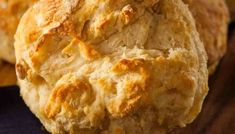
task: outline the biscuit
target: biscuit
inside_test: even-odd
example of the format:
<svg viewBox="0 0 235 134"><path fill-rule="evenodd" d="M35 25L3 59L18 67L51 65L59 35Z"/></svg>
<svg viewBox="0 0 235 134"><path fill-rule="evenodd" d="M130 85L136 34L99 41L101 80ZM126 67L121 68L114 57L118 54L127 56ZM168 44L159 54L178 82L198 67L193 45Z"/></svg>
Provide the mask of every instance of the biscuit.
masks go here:
<svg viewBox="0 0 235 134"><path fill-rule="evenodd" d="M35 0L1 0L0 3L0 42L1 40L0 47L0 59L2 59L10 63L14 64L15 62L15 57L13 44L14 42L14 35L18 24L20 19L23 14L33 2L37 1Z"/></svg>
<svg viewBox="0 0 235 134"><path fill-rule="evenodd" d="M235 1L233 0L226 0L227 4L229 8L231 19L232 23L235 19Z"/></svg>
<svg viewBox="0 0 235 134"><path fill-rule="evenodd" d="M15 85L16 83L16 75L14 65L12 65L8 63L6 63L2 61L0 61L0 77L1 75L0 80L0 87L7 86Z"/></svg>
<svg viewBox="0 0 235 134"><path fill-rule="evenodd" d="M228 9L224 0L182 0L189 5L189 8L195 18L197 29L204 44L206 51L208 55L208 66L209 72L211 75L215 71L218 64L226 52L227 46L227 32L229 20L229 14Z"/></svg>
<svg viewBox="0 0 235 134"><path fill-rule="evenodd" d="M17 62L16 67L20 88L21 95L32 112L37 116L48 131L54 133L119 134L123 133L130 134L136 133L141 134L164 133L176 127L183 127L194 120L200 111L204 99L208 91L207 55L197 32L194 20L186 5L180 0L95 0L91 1L71 0L41 0L26 12L19 24L15 37L15 45Z"/></svg>

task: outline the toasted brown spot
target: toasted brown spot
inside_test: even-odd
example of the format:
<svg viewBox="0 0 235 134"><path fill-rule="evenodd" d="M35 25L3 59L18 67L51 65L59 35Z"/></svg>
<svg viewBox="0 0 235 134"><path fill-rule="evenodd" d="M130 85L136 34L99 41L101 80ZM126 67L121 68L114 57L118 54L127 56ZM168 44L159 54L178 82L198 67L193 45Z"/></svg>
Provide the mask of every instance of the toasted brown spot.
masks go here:
<svg viewBox="0 0 235 134"><path fill-rule="evenodd" d="M132 72L135 77L137 78L128 80L127 79L123 86L121 90L124 92L125 96L122 96L120 100L119 96L118 98L111 101L108 105L108 109L112 116L117 117L122 117L127 115L132 111L137 108L140 104L139 102L141 101L142 97L146 95L145 92L146 92L148 87L147 87L150 75L149 74L146 70L145 66L144 65L144 60L142 59L138 59L130 60L124 59L117 63L112 69L112 71L113 71L124 76L125 76L126 72L128 73Z"/></svg>
<svg viewBox="0 0 235 134"><path fill-rule="evenodd" d="M134 71L139 68L142 67L143 67L144 63L144 60L142 59L133 59L135 60L122 59L122 60L117 63L117 64L112 67L112 71L116 73L123 73L127 71Z"/></svg>
<svg viewBox="0 0 235 134"><path fill-rule="evenodd" d="M102 88L100 89L103 89L105 93L115 93L116 92L115 85L112 81L108 81L107 79L103 78L99 79L97 81L98 85Z"/></svg>
<svg viewBox="0 0 235 134"><path fill-rule="evenodd" d="M79 46L81 55L87 60L92 60L96 59L100 57L100 54L94 49L89 45L84 43L85 42L79 41L78 45L79 43Z"/></svg>
<svg viewBox="0 0 235 134"><path fill-rule="evenodd" d="M25 61L21 59L21 60L18 61L16 65L16 70L19 78L21 79L25 79L26 75L27 77L27 72L29 68L28 67L28 66Z"/></svg>
<svg viewBox="0 0 235 134"><path fill-rule="evenodd" d="M122 9L122 13L124 17L124 20L125 24L128 24L130 21L134 16L134 9L130 6L132 5L128 5L126 6Z"/></svg>
<svg viewBox="0 0 235 134"><path fill-rule="evenodd" d="M78 48L76 39L73 39L70 43L70 44L65 47L62 51L63 56L70 57L72 56L72 54L76 53Z"/></svg>
<svg viewBox="0 0 235 134"><path fill-rule="evenodd" d="M101 23L98 27L98 29L105 29L106 25L107 27L109 23L109 20L105 20L102 22Z"/></svg>
<svg viewBox="0 0 235 134"><path fill-rule="evenodd" d="M83 108L87 105L88 105L92 102L94 98L91 88L91 86L87 83L83 81L76 79L71 79L73 80L68 80L66 84L62 84L53 89L52 93L46 106L44 110L45 114L48 118L54 118L57 114L61 112L62 109L66 109L66 113L73 113L78 115L82 115L84 114L83 111L79 111L79 109Z"/></svg>

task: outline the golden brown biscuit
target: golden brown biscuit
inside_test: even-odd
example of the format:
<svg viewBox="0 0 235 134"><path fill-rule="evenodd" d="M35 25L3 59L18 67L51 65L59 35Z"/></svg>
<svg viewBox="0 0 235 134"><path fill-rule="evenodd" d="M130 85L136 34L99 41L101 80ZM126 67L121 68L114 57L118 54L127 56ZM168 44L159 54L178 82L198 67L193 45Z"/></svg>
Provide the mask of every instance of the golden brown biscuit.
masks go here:
<svg viewBox="0 0 235 134"><path fill-rule="evenodd" d="M2 61L0 61L0 87L3 86L8 86L15 85L16 83L16 75L14 65L9 64Z"/></svg>
<svg viewBox="0 0 235 134"><path fill-rule="evenodd" d="M219 62L224 55L226 51L227 47L227 32L229 20L228 9L226 5L224 0L182 0L189 5L189 8L193 15L196 21L196 23L197 29L204 44L206 51L207 52L209 61L208 62L209 73L212 74L215 70Z"/></svg>
<svg viewBox="0 0 235 134"><path fill-rule="evenodd" d="M35 0L0 0L0 42L0 59L2 59L13 64L15 63L15 57L13 44L14 40L14 35L18 24L20 19L23 14L33 2L37 1Z"/></svg>
<svg viewBox="0 0 235 134"><path fill-rule="evenodd" d="M135 133L142 134L162 133L177 126L182 127L194 120L200 111L202 103L208 91L207 57L202 43L196 30L195 24L190 12L185 4L180 0L95 0L91 1L71 0L41 0L26 12L21 21L15 36L15 44L17 61L16 68L22 96L26 103L34 114L38 117L49 132L56 133L74 133L131 134Z"/></svg>
<svg viewBox="0 0 235 134"><path fill-rule="evenodd" d="M229 8L231 19L231 21L234 21L235 19L235 0L226 0L227 4Z"/></svg>
<svg viewBox="0 0 235 134"><path fill-rule="evenodd" d="M23 14L33 2L37 1L35 0L1 0L0 3L0 43L0 59L1 59L10 63L13 64L15 63L15 57L13 44L14 40L14 35L18 24L20 19ZM16 78L14 66L4 62L4 63L0 68L0 77L1 75L0 82L0 86L4 86L15 85L16 83Z"/></svg>

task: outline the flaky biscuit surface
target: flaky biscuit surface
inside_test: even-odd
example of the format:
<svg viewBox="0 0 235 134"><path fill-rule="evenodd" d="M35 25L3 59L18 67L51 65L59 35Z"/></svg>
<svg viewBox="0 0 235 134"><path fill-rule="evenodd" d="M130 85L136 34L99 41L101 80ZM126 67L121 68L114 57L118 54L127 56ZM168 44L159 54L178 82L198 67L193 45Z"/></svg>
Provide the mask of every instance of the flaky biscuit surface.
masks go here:
<svg viewBox="0 0 235 134"><path fill-rule="evenodd" d="M205 96L208 90L207 84L208 78L207 65L207 57L205 51L195 27L194 21L187 7L179 0L124 0L120 1L110 0L95 0L91 1L73 0L42 0L27 11L21 21L15 36L16 40L15 44L17 61L16 68L21 89L21 95L33 113L38 117L49 132L56 133L102 133L107 134L132 133L161 133L178 126L182 127L193 121L199 112Z"/></svg>
<svg viewBox="0 0 235 134"><path fill-rule="evenodd" d="M185 3L189 5L189 8L192 13L194 18L195 18L197 29L200 35L200 37L204 44L206 51L208 55L208 67L210 74L213 74L218 64L224 55L225 55L227 47L227 39L229 18L229 14L227 6L224 0L183 0Z"/></svg>

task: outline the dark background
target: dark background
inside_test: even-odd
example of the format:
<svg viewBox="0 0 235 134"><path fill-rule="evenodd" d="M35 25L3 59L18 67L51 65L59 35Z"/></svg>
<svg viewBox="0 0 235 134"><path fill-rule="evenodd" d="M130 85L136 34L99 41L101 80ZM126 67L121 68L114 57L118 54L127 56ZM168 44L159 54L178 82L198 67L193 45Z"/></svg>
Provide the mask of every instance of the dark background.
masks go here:
<svg viewBox="0 0 235 134"><path fill-rule="evenodd" d="M225 56L221 62L214 75L210 79L209 83L210 89L209 93L204 103L202 111L196 120L185 128L176 130L171 133L174 134L235 134L235 24L231 24L229 28L230 30L229 35L228 52ZM19 88L14 86L12 87L0 88L0 134L46 134L46 132L36 117L32 114L24 103L22 99L19 94Z"/></svg>
<svg viewBox="0 0 235 134"><path fill-rule="evenodd" d="M19 94L19 90L18 87L9 87L5 88L1 88L0 95L0 134L45 134L45 132L43 132L43 129L40 123L36 118L30 111L24 103L22 99Z"/></svg>

